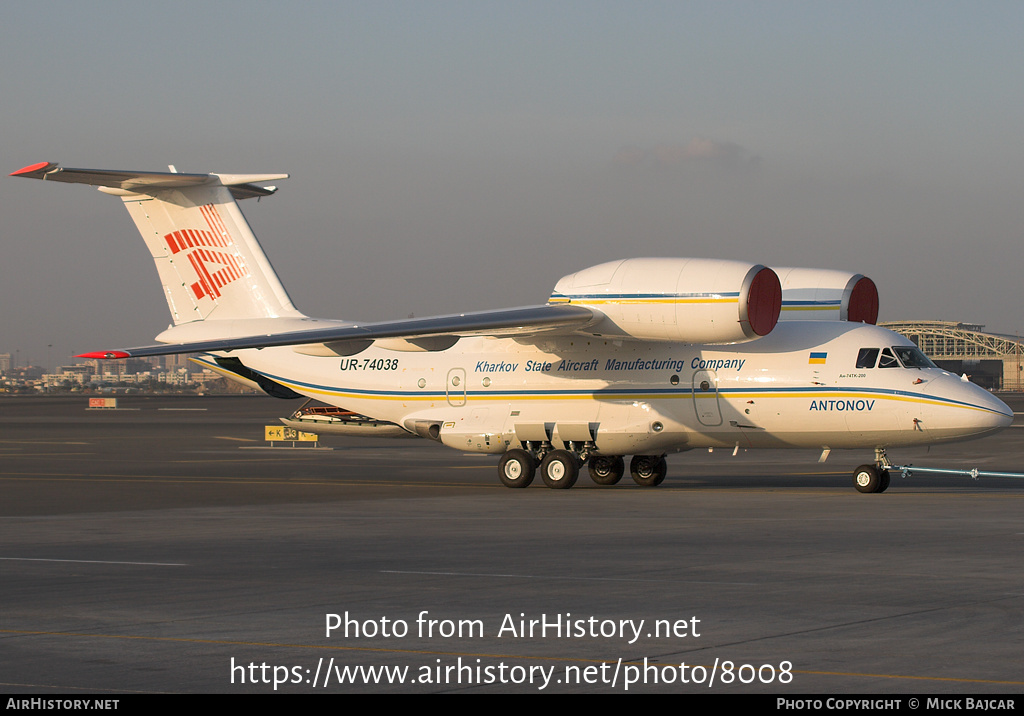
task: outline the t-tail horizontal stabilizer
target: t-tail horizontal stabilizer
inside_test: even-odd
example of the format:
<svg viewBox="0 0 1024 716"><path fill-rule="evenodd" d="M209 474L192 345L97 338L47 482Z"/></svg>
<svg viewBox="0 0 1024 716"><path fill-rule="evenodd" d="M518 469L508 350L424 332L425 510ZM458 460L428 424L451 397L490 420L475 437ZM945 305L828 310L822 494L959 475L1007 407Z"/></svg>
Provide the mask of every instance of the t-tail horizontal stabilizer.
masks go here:
<svg viewBox="0 0 1024 716"><path fill-rule="evenodd" d="M254 319L303 318L303 314L297 311L235 201L238 199L271 195L277 189L257 184L287 178L288 174L206 174L63 168L52 162L41 162L13 172L12 176L97 186L100 191L120 197L141 234L156 265L175 326L202 321Z"/></svg>

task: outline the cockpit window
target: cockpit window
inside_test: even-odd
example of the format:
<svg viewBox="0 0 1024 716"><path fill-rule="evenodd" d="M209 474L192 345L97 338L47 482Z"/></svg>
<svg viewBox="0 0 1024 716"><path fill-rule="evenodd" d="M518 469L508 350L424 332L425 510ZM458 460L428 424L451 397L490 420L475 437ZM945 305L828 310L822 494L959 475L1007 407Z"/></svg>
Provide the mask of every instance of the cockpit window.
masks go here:
<svg viewBox="0 0 1024 716"><path fill-rule="evenodd" d="M900 367L900 365L892 351L888 348L884 348L881 352L881 357L878 366L880 368L895 368Z"/></svg>
<svg viewBox="0 0 1024 716"><path fill-rule="evenodd" d="M856 364L856 368L861 369L867 368L869 369L875 367L879 352L879 348L862 348L859 352Z"/></svg>
<svg viewBox="0 0 1024 716"><path fill-rule="evenodd" d="M894 346L893 350L904 366L908 368L936 368L935 364L922 353L918 348L914 347Z"/></svg>

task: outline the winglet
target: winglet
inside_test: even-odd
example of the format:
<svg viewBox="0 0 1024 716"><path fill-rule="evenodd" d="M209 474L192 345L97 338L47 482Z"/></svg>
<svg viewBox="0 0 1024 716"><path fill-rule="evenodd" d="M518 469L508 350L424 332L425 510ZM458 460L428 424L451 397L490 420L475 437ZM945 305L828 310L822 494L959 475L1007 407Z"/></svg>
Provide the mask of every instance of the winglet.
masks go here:
<svg viewBox="0 0 1024 716"><path fill-rule="evenodd" d="M119 359L132 357L130 353L122 351L98 351L77 355L76 358L97 359Z"/></svg>
<svg viewBox="0 0 1024 716"><path fill-rule="evenodd" d="M30 165L11 173L9 176L27 176L33 178L42 178L50 171L57 168L59 165L53 162L41 162L36 164Z"/></svg>

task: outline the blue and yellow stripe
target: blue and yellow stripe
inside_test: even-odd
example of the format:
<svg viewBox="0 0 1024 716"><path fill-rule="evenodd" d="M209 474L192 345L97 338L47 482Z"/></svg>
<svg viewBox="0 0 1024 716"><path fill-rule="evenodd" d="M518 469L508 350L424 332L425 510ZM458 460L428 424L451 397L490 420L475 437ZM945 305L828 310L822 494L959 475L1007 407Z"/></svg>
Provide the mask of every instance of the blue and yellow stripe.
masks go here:
<svg viewBox="0 0 1024 716"><path fill-rule="evenodd" d="M771 399L876 399L964 409L1003 415L1001 411L986 406L909 391L878 388L767 388L763 389L735 388L720 389L716 392L707 392L689 387L665 388L610 388L567 390L563 389L485 390L466 390L466 400L478 399L491 401L556 400L628 400L703 399L715 397L728 400ZM360 389L330 386L295 380L263 372L266 377L298 392L327 396L342 400L374 400L412 402L447 401L449 395L445 391ZM462 398L464 393L457 391L453 394Z"/></svg>

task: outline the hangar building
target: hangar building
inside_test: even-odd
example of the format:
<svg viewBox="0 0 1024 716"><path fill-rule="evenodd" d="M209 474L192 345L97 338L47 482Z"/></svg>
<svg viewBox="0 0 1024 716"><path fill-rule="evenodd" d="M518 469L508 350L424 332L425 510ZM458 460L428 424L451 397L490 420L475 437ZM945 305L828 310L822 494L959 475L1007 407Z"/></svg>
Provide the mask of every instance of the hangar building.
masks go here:
<svg viewBox="0 0 1024 716"><path fill-rule="evenodd" d="M940 367L958 374L966 373L974 383L991 390L1024 390L1024 377L1022 373L1021 340L1019 336L1010 336L983 332L983 325L941 321L896 321L877 324L907 337Z"/></svg>

